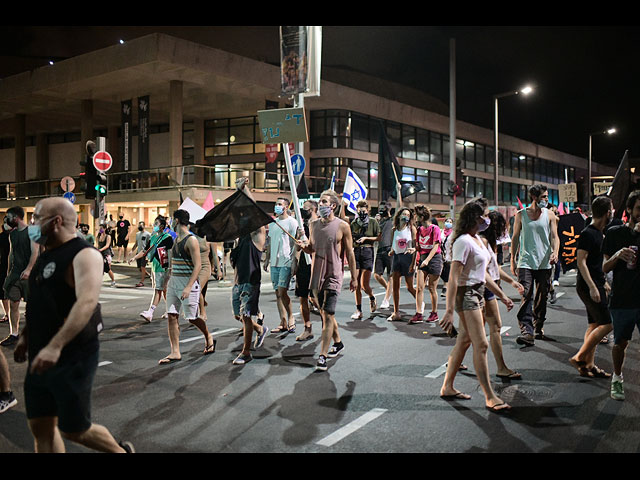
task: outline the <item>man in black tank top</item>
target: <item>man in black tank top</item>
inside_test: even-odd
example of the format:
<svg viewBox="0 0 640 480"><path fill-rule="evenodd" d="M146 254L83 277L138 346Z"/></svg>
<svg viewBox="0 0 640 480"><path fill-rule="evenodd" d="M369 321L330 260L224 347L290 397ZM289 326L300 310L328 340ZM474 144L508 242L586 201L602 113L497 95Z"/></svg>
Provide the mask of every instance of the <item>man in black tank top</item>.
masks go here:
<svg viewBox="0 0 640 480"><path fill-rule="evenodd" d="M103 326L98 302L102 278L102 258L100 253L74 234L77 216L72 204L60 196L42 200L36 204L33 216L35 224L28 227L31 240L45 247L30 275L30 294L26 309L26 324L16 345L14 357L17 362L29 361L24 388L26 412L30 429L34 437L36 452L65 452L62 437L98 451L117 453L134 452L130 443L118 443L106 428L91 422L90 404L92 383L98 363L99 349L98 334Z"/></svg>

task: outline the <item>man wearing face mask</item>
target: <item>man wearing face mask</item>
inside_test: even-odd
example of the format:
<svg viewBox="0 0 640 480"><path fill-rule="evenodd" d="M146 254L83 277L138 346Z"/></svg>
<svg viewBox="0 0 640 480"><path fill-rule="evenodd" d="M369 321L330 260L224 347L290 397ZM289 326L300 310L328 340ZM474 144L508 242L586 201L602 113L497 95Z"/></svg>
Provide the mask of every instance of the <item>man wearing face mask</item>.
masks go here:
<svg viewBox="0 0 640 480"><path fill-rule="evenodd" d="M377 306L375 297L370 286L370 279L373 268L374 254L374 243L380 239L380 229L379 224L376 219L369 216L369 206L366 200L360 200L357 204L357 216L351 223L351 230L354 243L354 251L356 262L356 270L355 275L359 284L355 290L356 310L351 319L360 319L363 317L362 308L362 289L369 296L371 313L375 312Z"/></svg>
<svg viewBox="0 0 640 480"><path fill-rule="evenodd" d="M517 212L514 223L514 228L511 247L511 269L513 274L517 276L519 282L524 288L524 293L517 316L522 334L515 340L519 345L530 346L534 345L534 339L545 339L543 328L546 318L548 293L551 285L551 278L552 266L558 261L559 241L555 216L547 209L548 201L548 188L543 185L533 185L529 190L529 194L532 201L531 205Z"/></svg>
<svg viewBox="0 0 640 480"><path fill-rule="evenodd" d="M64 438L98 451L116 453L133 453L133 448L129 443L117 442L106 428L91 422L91 391L99 357L99 333L102 327L99 299L103 271L101 254L75 234L76 214L71 203L61 197L43 199L36 204L33 216L35 224L28 227L29 238L44 248L29 278L30 294L26 309L26 325L15 348L14 358L17 363L29 360L24 385L26 413L30 429L34 437L36 453L61 453L65 451Z"/></svg>
<svg viewBox="0 0 640 480"><path fill-rule="evenodd" d="M297 238L299 223L287 213L288 199L280 198L276 201L274 212L276 216L275 220L282 228L271 226L268 232L268 245L266 249L264 264L265 273L271 268L271 279L276 295L278 311L280 316L280 325L272 330L271 333L295 332L295 322L292 311L291 300L287 292L290 283L292 270L295 270L293 263L295 258L294 251L295 241L290 237ZM283 229L290 234L283 233Z"/></svg>
<svg viewBox="0 0 640 480"><path fill-rule="evenodd" d="M125 261L127 256L127 251L129 240L131 223L128 220L124 219L124 215L121 212L119 215L119 219L116 225L116 229L117 235L116 245L118 248L118 263Z"/></svg>
<svg viewBox="0 0 640 480"><path fill-rule="evenodd" d="M381 202L378 208L380 234L375 261L375 268L374 277L385 290L385 296L379 308L385 309L389 308L389 303L392 292L392 285L390 280L391 268L391 257L388 255L391 248L393 233L393 219L391 215L392 204L388 202ZM400 196L398 196L398 205L400 205ZM386 270L387 279L383 278Z"/></svg>
<svg viewBox="0 0 640 480"><path fill-rule="evenodd" d="M10 244L9 267L6 279L4 283L4 292L10 303L9 314L10 334L0 344L4 346L14 345L18 339L20 315L19 307L21 299L28 300L28 279L38 256L39 250L38 246L29 238L27 225L24 221L24 210L19 206L8 209L4 222L12 229L9 235ZM74 220L74 228L76 223Z"/></svg>
<svg viewBox="0 0 640 480"><path fill-rule="evenodd" d="M4 291L3 286L8 272L10 247L9 232L13 229L3 220L2 229L0 233L0 297L3 309L3 316L0 320L0 323L5 323L9 321L9 301Z"/></svg>
<svg viewBox="0 0 640 480"><path fill-rule="evenodd" d="M295 340L302 341L313 338L312 325L310 318L310 292L309 288L310 284L311 264L307 262L306 255L301 250L298 244L296 244L296 254L298 257L297 268L295 273L296 281L295 294L300 300L300 308L301 314L304 324L304 331ZM319 218L317 214L318 204L316 200L306 200L300 212L302 217L305 236L308 240L310 236L310 225Z"/></svg>

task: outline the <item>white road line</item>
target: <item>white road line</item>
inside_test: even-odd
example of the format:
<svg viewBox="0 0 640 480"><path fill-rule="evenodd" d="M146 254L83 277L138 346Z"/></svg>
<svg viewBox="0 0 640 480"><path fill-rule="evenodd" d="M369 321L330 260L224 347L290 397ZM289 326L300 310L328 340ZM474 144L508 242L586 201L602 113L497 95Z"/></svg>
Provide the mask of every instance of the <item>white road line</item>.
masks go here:
<svg viewBox="0 0 640 480"><path fill-rule="evenodd" d="M318 445L329 447L333 445L364 426L378 417L387 411L386 409L374 408L360 417L331 434L317 442Z"/></svg>
<svg viewBox="0 0 640 480"><path fill-rule="evenodd" d="M111 364L113 363L110 361L103 361L98 364L99 367L104 366Z"/></svg>
<svg viewBox="0 0 640 480"><path fill-rule="evenodd" d="M243 329L237 328L231 328L227 329L214 332L211 333L212 336L218 336L227 333L240 331ZM186 343L198 340L202 340L203 337L200 335L201 336L193 337L181 340L180 341L179 343Z"/></svg>
<svg viewBox="0 0 640 480"><path fill-rule="evenodd" d="M566 292L561 292L556 294L556 298L558 298L564 295L565 293Z"/></svg>
<svg viewBox="0 0 640 480"><path fill-rule="evenodd" d="M135 295L127 295L115 294L101 293L99 298L109 299L130 300L137 300L144 297L141 296Z"/></svg>

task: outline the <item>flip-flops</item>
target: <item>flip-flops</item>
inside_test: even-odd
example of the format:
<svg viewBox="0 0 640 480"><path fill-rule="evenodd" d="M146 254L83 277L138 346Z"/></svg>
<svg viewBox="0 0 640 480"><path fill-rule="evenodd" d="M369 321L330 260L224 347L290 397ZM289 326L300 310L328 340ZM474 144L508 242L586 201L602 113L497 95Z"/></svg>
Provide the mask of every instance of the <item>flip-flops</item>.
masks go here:
<svg viewBox="0 0 640 480"><path fill-rule="evenodd" d="M518 372L513 371L515 372L506 375L496 374L496 376L503 379L507 379L511 380L516 379L521 379L522 377L522 375Z"/></svg>
<svg viewBox="0 0 640 480"><path fill-rule="evenodd" d="M164 365L177 362L181 360L181 358L174 358L166 357L157 362L161 365Z"/></svg>
<svg viewBox="0 0 640 480"><path fill-rule="evenodd" d="M205 347L204 351L203 352L204 355L208 355L214 353L215 351L216 344L216 340L214 339L212 339L212 344Z"/></svg>
<svg viewBox="0 0 640 480"><path fill-rule="evenodd" d="M511 406L509 406L506 402L502 402L500 403L495 405L491 407L489 406L485 406L485 408L491 412L496 413L505 413L511 410ZM503 406L506 405L506 407L500 408L498 408Z"/></svg>
<svg viewBox="0 0 640 480"><path fill-rule="evenodd" d="M455 394L445 395L440 395L441 398L447 400L467 400L471 399L471 396L463 393L461 392L456 392Z"/></svg>
<svg viewBox="0 0 640 480"><path fill-rule="evenodd" d="M610 378L611 374L605 371L599 367L594 365L595 366L590 369L590 373L591 373L593 377L602 378Z"/></svg>

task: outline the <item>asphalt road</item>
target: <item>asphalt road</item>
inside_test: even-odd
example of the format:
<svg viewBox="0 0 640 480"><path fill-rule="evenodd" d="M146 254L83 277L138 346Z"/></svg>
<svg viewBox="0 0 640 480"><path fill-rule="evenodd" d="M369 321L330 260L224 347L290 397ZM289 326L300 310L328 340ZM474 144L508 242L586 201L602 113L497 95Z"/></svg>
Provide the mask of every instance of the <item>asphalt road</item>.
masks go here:
<svg viewBox="0 0 640 480"><path fill-rule="evenodd" d="M320 317L312 315L314 339L304 342L294 340L303 327L300 320L296 334L269 334L262 348L253 352L254 360L243 366L231 365L242 346L240 324L231 316L231 284L211 281L207 295L208 325L218 342L215 354L203 356L204 338L195 328L181 320L182 361L168 365L157 364L169 351L165 319L159 318L148 324L137 315L148 306L152 292L150 286L135 288L138 278L133 267L115 266L118 288L110 288L106 276L101 296L105 325L101 338L100 363L93 388L93 421L105 425L117 438L131 440L140 453L446 453L478 453L639 452L638 407L640 400L637 341L630 345L624 371L627 400L620 402L609 399L609 380L580 378L567 359L579 349L586 326L585 310L575 292L575 274L561 275L558 302L550 306L545 332L551 339L523 349L514 342L518 331L515 309L508 313L502 304L504 356L508 366L522 373L522 380L507 381L498 378L492 354L488 354L493 388L514 408L506 415L486 411L483 394L475 377L471 349L463 361L470 369L457 375L456 388L473 396L471 400L447 401L439 397L447 357L454 343L437 325L386 321L389 312L377 312L369 317L366 304L363 320L351 320L354 307L353 294L344 289L339 299L337 315L345 348L343 354L329 361L328 372L314 371L320 344ZM0 453L33 452L33 444L25 416L22 386L26 365L14 363L11 348L1 347L9 360L13 387L19 405L0 415ZM268 275L264 275L260 305L270 328L277 326L277 308ZM598 346L597 365L611 372L611 346ZM415 311L413 299L403 287L400 301L407 321ZM89 452L85 448L66 442L69 452ZM376 282L374 288L379 301L384 291ZM508 286L507 293L517 302L518 294ZM4 338L9 326L2 324L0 334Z"/></svg>

